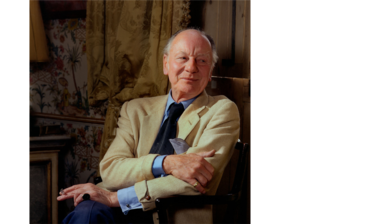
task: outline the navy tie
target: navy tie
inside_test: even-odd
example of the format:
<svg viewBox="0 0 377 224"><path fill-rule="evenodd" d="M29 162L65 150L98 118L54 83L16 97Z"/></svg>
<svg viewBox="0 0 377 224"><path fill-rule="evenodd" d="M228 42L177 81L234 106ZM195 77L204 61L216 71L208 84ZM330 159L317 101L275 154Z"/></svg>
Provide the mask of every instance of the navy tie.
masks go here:
<svg viewBox="0 0 377 224"><path fill-rule="evenodd" d="M152 154L169 155L174 154L174 149L172 145L168 139L172 139L176 137L177 125L177 118L180 117L184 110L184 108L182 104L181 103L177 104L173 103L175 104L171 104L168 118L165 121L160 129L153 145L150 151L150 154Z"/></svg>

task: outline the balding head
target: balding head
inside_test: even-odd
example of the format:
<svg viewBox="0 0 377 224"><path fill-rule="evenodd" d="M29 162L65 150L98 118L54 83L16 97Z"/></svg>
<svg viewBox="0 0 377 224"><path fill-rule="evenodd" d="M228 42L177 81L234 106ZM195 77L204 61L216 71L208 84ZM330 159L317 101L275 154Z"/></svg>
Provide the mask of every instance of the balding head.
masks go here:
<svg viewBox="0 0 377 224"><path fill-rule="evenodd" d="M201 34L209 43L211 47L212 51L212 70L217 62L218 58L218 57L215 44L211 36L208 35L203 31L193 28L186 28L188 29L183 29L178 31L170 37L166 45L163 50L163 54L169 56L169 52L172 44L175 38L181 33L185 31L195 31Z"/></svg>
<svg viewBox="0 0 377 224"><path fill-rule="evenodd" d="M199 31L193 29L189 29L179 32L171 41L170 47L166 49L163 59L163 66L164 74L168 75L172 90L172 96L175 101L179 102L191 99L199 95L204 90L211 78L213 66L213 49L209 39Z"/></svg>

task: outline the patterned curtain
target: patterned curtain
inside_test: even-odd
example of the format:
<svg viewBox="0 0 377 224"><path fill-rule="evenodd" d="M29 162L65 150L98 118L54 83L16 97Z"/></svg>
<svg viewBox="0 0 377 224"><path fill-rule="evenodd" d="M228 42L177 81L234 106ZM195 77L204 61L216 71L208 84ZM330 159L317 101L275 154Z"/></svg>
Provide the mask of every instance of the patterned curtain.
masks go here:
<svg viewBox="0 0 377 224"><path fill-rule="evenodd" d="M171 0L167 1L155 0L142 1L138 0L113 0L109 1L89 0L87 6L86 30L87 34L88 86L89 102L90 106L99 106L108 99L108 106L101 144L100 159L101 160L114 138L121 105L126 101L136 98L162 95L168 92L169 84L167 76L163 75L162 62L162 50L171 35L182 28L186 28L190 20L189 11L189 0ZM99 168L97 174L100 175Z"/></svg>

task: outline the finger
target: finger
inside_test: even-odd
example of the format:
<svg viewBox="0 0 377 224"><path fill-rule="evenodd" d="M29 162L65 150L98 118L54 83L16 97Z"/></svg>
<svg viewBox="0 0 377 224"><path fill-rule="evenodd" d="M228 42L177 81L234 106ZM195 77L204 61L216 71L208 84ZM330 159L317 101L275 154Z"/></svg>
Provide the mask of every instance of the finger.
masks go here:
<svg viewBox="0 0 377 224"><path fill-rule="evenodd" d="M212 179L213 175L203 163L202 162L197 165L193 165L189 171L188 173L191 173L192 177L193 178L197 179L201 184L201 185L206 186L208 182ZM209 163L210 168L212 168L212 167ZM205 161L204 159L205 163L208 163Z"/></svg>
<svg viewBox="0 0 377 224"><path fill-rule="evenodd" d="M213 175L214 174L210 173L207 169L200 169L199 171L198 169L197 176L195 178L204 186L206 186L208 182L212 179Z"/></svg>
<svg viewBox="0 0 377 224"><path fill-rule="evenodd" d="M203 194L207 193L206 192L205 190L199 182L198 183L195 187L197 190ZM191 184L194 186L196 184L197 180L195 179L193 179L190 181L190 185Z"/></svg>
<svg viewBox="0 0 377 224"><path fill-rule="evenodd" d="M195 176L195 178L201 186L206 186L208 182L208 181L205 176L199 174Z"/></svg>
<svg viewBox="0 0 377 224"><path fill-rule="evenodd" d="M71 194L68 195L62 195L57 197L57 200L60 201L65 200L71 198L73 198L75 196Z"/></svg>
<svg viewBox="0 0 377 224"><path fill-rule="evenodd" d="M217 150L211 149L213 150L209 151L207 157L213 157L215 155L216 151Z"/></svg>
<svg viewBox="0 0 377 224"><path fill-rule="evenodd" d="M90 183L85 183L87 184L80 184L74 185L66 189L64 189L64 193L68 194L70 193L74 193L74 195L77 191L77 193L81 193L82 191L86 191L90 189L92 185L94 186L96 186Z"/></svg>
<svg viewBox="0 0 377 224"><path fill-rule="evenodd" d="M214 172L214 169L212 165L207 160L203 159L201 162L201 163L205 168L211 175L210 179L209 180L211 179Z"/></svg>
<svg viewBox="0 0 377 224"><path fill-rule="evenodd" d="M83 197L84 193L80 194L75 195L74 204L75 207L81 202L83 201Z"/></svg>
<svg viewBox="0 0 377 224"><path fill-rule="evenodd" d="M204 158L213 156L215 154L215 150L212 150L208 152L195 153L194 156L195 154L201 156L202 158L198 157L201 158L196 161L199 161L212 175L214 171L214 170L213 166L206 160ZM188 155L192 156L189 154L188 154ZM207 155L205 156L204 156L202 155ZM206 156L208 155L210 156Z"/></svg>
<svg viewBox="0 0 377 224"><path fill-rule="evenodd" d="M68 193L78 189L82 187L82 184L77 184L79 185L74 185L65 189L63 189L64 193Z"/></svg>
<svg viewBox="0 0 377 224"><path fill-rule="evenodd" d="M203 158L199 158L199 160L194 160L188 168L187 166L188 170L185 172L192 178L186 178L189 179L194 178L198 180L201 184L202 186L206 186L208 182L212 179L214 170L211 164Z"/></svg>
<svg viewBox="0 0 377 224"><path fill-rule="evenodd" d="M213 149L212 150L207 152L203 152L195 153L198 155L204 157L210 157L214 156L216 151Z"/></svg>

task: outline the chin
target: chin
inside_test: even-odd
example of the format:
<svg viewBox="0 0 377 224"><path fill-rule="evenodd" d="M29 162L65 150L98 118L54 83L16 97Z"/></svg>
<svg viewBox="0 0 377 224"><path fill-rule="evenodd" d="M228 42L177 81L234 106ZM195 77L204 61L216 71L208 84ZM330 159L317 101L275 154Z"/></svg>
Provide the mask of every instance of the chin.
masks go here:
<svg viewBox="0 0 377 224"><path fill-rule="evenodd" d="M180 92L184 92L186 94L194 94L199 91L198 90L197 88L190 87L186 87L188 88L182 88L182 91Z"/></svg>
<svg viewBox="0 0 377 224"><path fill-rule="evenodd" d="M190 96L194 97L200 93L198 89L196 88L188 87L190 88L186 87L184 88L177 88L177 92L181 93L181 95L188 96Z"/></svg>

